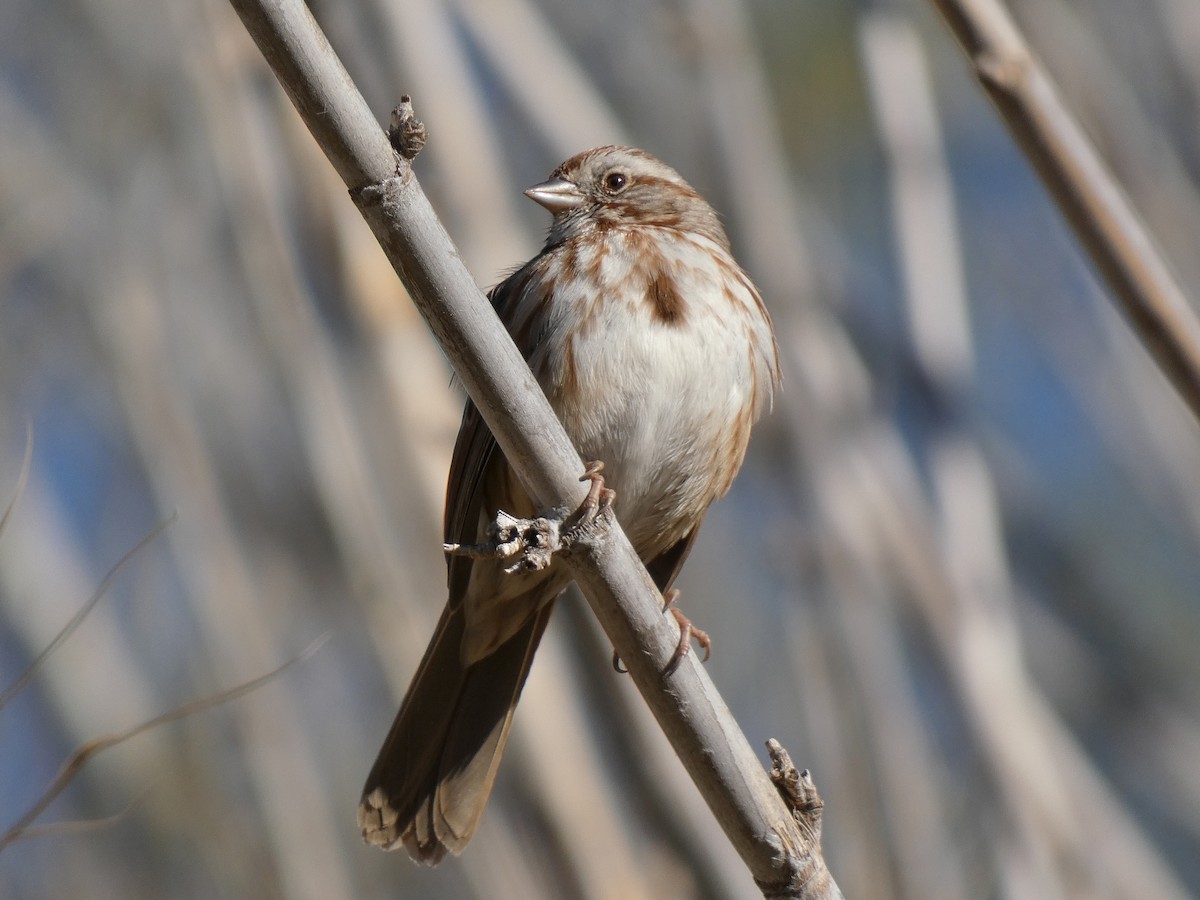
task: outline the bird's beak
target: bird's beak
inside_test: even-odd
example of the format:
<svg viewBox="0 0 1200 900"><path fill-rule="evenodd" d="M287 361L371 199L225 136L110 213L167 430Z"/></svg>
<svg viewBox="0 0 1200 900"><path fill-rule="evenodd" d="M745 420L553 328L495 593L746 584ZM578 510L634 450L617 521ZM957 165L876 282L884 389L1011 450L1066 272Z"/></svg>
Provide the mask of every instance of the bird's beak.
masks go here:
<svg viewBox="0 0 1200 900"><path fill-rule="evenodd" d="M584 200L584 196L577 185L564 179L556 178L536 185L526 190L525 195L554 214L580 206Z"/></svg>

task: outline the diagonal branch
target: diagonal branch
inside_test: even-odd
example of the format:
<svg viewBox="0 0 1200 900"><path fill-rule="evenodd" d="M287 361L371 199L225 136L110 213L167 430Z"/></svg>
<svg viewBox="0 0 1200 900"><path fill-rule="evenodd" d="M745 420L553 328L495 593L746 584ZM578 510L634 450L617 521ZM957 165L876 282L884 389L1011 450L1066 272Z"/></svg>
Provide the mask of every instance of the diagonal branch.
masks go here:
<svg viewBox="0 0 1200 900"><path fill-rule="evenodd" d="M1077 121L1063 103L1052 80L1031 51L1001 0L932 0L968 56L977 77L1054 198L1152 356L1195 415L1200 419L1200 320L1130 202Z"/></svg>
<svg viewBox="0 0 1200 900"><path fill-rule="evenodd" d="M516 348L470 276L405 160L398 157L301 0L230 0L352 196L533 501L544 509L562 512L576 508L586 492L578 479L583 464ZM624 534L616 526L593 542L578 547L566 562L654 715L764 894L773 897L819 898L842 897L823 860L815 829L800 829L694 655L668 677L662 673L679 640L675 621L661 614L661 599Z"/></svg>

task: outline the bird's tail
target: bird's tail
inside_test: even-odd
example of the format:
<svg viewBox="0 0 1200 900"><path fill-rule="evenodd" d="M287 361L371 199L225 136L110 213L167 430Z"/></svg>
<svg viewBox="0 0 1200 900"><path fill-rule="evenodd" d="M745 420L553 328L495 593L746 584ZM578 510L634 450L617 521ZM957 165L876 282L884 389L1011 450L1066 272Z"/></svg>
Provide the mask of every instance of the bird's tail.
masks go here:
<svg viewBox="0 0 1200 900"><path fill-rule="evenodd" d="M548 602L518 631L491 654L468 666L460 658L466 624L463 605L448 605L364 786L358 817L364 840L388 850L403 844L414 859L432 865L440 861L447 851L457 854L463 849L477 826L493 784L519 696L554 603Z"/></svg>

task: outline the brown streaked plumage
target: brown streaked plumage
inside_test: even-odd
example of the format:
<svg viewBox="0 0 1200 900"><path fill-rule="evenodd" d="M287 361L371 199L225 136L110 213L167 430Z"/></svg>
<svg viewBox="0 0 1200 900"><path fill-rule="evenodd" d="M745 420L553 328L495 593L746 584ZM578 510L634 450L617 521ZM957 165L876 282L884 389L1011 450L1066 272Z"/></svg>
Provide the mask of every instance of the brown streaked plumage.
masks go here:
<svg viewBox="0 0 1200 900"><path fill-rule="evenodd" d="M744 457L752 425L768 406L779 375L774 333L759 294L735 261L715 211L673 170L642 150L603 146L574 156L526 194L555 214L544 249L491 292L490 298L584 459L604 460L607 485L616 491L618 519L661 591L673 584L711 502L726 492ZM483 813L525 677L556 597L570 581L561 566L506 576L499 561L453 556L448 559L449 598L441 620L364 787L358 818L366 841L389 849L403 845L416 860L432 864L465 846ZM473 405L467 404L451 463L445 513L445 541L476 544L499 509L524 518L536 513Z"/></svg>
<svg viewBox="0 0 1200 900"><path fill-rule="evenodd" d="M677 325L684 323L686 311L686 302L675 286L674 280L664 273L657 273L649 279L648 298L652 312L656 319L666 324Z"/></svg>

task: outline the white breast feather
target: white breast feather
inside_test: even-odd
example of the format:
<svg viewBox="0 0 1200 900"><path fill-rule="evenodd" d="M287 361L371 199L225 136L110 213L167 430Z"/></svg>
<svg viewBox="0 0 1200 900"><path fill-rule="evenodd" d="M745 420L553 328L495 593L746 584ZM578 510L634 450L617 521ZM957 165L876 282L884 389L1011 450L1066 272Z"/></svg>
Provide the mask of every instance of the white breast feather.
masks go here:
<svg viewBox="0 0 1200 900"><path fill-rule="evenodd" d="M681 322L664 322L655 315L646 297L652 273L630 274L629 262L637 257L621 246L625 236L615 228L608 236L609 250L596 278L556 279L554 306L539 346L554 349L534 368L583 458L604 460L609 484L617 490L617 516L641 555L663 551L683 536L714 498L726 490L744 451L752 422L768 407L777 373L770 325L750 282L724 250L705 238L690 235L665 266L676 278L687 309ZM574 383L565 378L569 355L574 364ZM739 441L729 462L728 439ZM731 300L750 315L735 315ZM582 324L585 316L599 317L588 326Z"/></svg>

